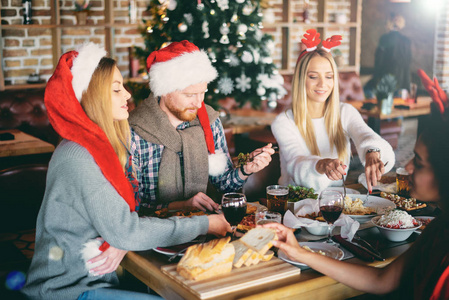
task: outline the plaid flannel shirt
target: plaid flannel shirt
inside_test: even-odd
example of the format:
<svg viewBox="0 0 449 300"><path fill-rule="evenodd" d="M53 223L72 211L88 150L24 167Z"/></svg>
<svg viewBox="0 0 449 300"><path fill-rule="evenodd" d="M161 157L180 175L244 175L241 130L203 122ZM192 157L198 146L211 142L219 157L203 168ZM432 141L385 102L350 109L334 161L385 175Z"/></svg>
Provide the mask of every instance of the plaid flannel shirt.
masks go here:
<svg viewBox="0 0 449 300"><path fill-rule="evenodd" d="M166 202L162 203L157 199L158 191L158 175L162 154L164 147L163 145L149 143L141 137L131 128L131 142L130 149L133 159L133 163L136 169L136 176L139 182L139 192L141 200L141 206L153 209L160 209L169 205ZM244 182L238 174L238 169L234 168L228 150L223 128L220 119L218 118L211 126L214 138L215 149L224 151L222 153L227 153L228 159L227 167L224 173L218 176L209 176L210 182L221 192L227 192L236 191L242 188ZM177 130L182 130L190 126L190 122L184 122L177 126ZM183 162L183 156L181 151L178 155L180 156L182 177L184 177Z"/></svg>

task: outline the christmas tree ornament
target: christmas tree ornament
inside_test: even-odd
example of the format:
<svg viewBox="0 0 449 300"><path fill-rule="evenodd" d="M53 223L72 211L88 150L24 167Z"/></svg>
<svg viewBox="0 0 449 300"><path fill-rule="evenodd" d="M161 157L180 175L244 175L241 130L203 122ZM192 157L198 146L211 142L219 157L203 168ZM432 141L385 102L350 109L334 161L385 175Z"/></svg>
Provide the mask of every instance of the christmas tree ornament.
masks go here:
<svg viewBox="0 0 449 300"><path fill-rule="evenodd" d="M273 92L271 92L268 97L268 99L270 102L274 102L272 101L276 102L277 98L277 94Z"/></svg>
<svg viewBox="0 0 449 300"><path fill-rule="evenodd" d="M231 94L232 93L234 89L234 85L232 79L228 77L223 77L219 79L218 83L218 87L222 94L227 95Z"/></svg>
<svg viewBox="0 0 449 300"><path fill-rule="evenodd" d="M240 4L244 3L246 0L236 0L237 3Z"/></svg>
<svg viewBox="0 0 449 300"><path fill-rule="evenodd" d="M209 30L209 23L207 21L203 21L202 26L202 30L204 34L203 37L204 38L206 39L210 37Z"/></svg>
<svg viewBox="0 0 449 300"><path fill-rule="evenodd" d="M213 0L210 0L210 3L215 3L217 1Z"/></svg>
<svg viewBox="0 0 449 300"><path fill-rule="evenodd" d="M149 25L146 29L147 34L148 33L152 33L153 32L153 28L150 26Z"/></svg>
<svg viewBox="0 0 449 300"><path fill-rule="evenodd" d="M210 11L210 15L215 15L215 13L216 13L214 9L211 9Z"/></svg>
<svg viewBox="0 0 449 300"><path fill-rule="evenodd" d="M247 77L246 75L242 73L241 76L236 78L236 88L240 90L242 91L240 92L245 92L245 91L250 89L251 88L250 81L251 83L251 78Z"/></svg>
<svg viewBox="0 0 449 300"><path fill-rule="evenodd" d="M202 0L198 0L197 6L197 10L202 11L204 8L204 4L200 1Z"/></svg>
<svg viewBox="0 0 449 300"><path fill-rule="evenodd" d="M186 32L188 28L188 26L184 23L182 22L178 24L178 30L182 33Z"/></svg>
<svg viewBox="0 0 449 300"><path fill-rule="evenodd" d="M259 50L254 48L255 47L248 47L251 49L253 58L254 58L254 63L257 64L259 63L260 55Z"/></svg>
<svg viewBox="0 0 449 300"><path fill-rule="evenodd" d="M275 109L277 106L277 101L275 100L276 101L269 100L268 103L268 107L272 109Z"/></svg>
<svg viewBox="0 0 449 300"><path fill-rule="evenodd" d="M253 57L251 53L250 52L245 50L242 54L241 59L244 63L251 63L253 61Z"/></svg>
<svg viewBox="0 0 449 300"><path fill-rule="evenodd" d="M175 0L169 0L169 2L167 8L168 10L172 11L176 9L177 5L177 1Z"/></svg>
<svg viewBox="0 0 449 300"><path fill-rule="evenodd" d="M228 10L229 8L229 1L227 0L217 0L217 4L218 6L221 10L222 11Z"/></svg>
<svg viewBox="0 0 449 300"><path fill-rule="evenodd" d="M239 40L236 44L237 49L238 48L241 48L243 46L241 42Z"/></svg>
<svg viewBox="0 0 449 300"><path fill-rule="evenodd" d="M254 8L252 4L251 3L247 3L247 5L246 3L242 9L242 13L247 16L248 16L253 12Z"/></svg>
<svg viewBox="0 0 449 300"><path fill-rule="evenodd" d="M231 60L230 60L229 56L226 56L223 60L224 63L230 63Z"/></svg>
<svg viewBox="0 0 449 300"><path fill-rule="evenodd" d="M259 29L263 29L264 28L262 22L258 22L258 27Z"/></svg>
<svg viewBox="0 0 449 300"><path fill-rule="evenodd" d="M270 57L263 57L262 62L265 64L269 64L273 63L273 59Z"/></svg>
<svg viewBox="0 0 449 300"><path fill-rule="evenodd" d="M193 15L191 13L187 13L183 15L184 18L189 26L193 24Z"/></svg>
<svg viewBox="0 0 449 300"><path fill-rule="evenodd" d="M259 86L256 91L256 92L258 96L262 96L265 95L266 91L266 90L263 86Z"/></svg>
<svg viewBox="0 0 449 300"><path fill-rule="evenodd" d="M222 23L219 30L222 35L222 37L220 39L220 43L223 44L229 44L229 38L227 34L229 33L229 28L227 24L226 23Z"/></svg>
<svg viewBox="0 0 449 300"><path fill-rule="evenodd" d="M209 52L209 56L212 62L215 63L217 61L215 52L211 52L213 51Z"/></svg>
<svg viewBox="0 0 449 300"><path fill-rule="evenodd" d="M234 11L234 13L231 18L230 21L230 22L235 23L238 21L238 16Z"/></svg>
<svg viewBox="0 0 449 300"><path fill-rule="evenodd" d="M234 54L232 53L229 57L229 65L232 67L236 67L236 66L240 65L240 61L238 57Z"/></svg>

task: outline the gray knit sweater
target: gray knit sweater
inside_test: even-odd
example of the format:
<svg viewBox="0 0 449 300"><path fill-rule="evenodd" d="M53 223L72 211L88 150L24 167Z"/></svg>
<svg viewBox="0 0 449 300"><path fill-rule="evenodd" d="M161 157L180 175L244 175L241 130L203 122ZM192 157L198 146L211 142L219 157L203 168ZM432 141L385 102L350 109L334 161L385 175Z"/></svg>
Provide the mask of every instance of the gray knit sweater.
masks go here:
<svg viewBox="0 0 449 300"><path fill-rule="evenodd" d="M86 290L115 286L119 283L115 272L101 276L89 276L80 253L83 243L100 236L115 248L130 250L145 250L160 246L167 246L187 242L202 234L206 234L208 229L208 219L204 216L180 219L176 218L163 219L153 218L139 218L136 212L129 212L129 206L106 179L88 151L76 143L64 140L56 149L49 164L45 196L38 217L37 223L35 251L27 277L27 282L22 291L32 299L75 299ZM49 253L55 249L62 249L63 257L55 257Z"/></svg>

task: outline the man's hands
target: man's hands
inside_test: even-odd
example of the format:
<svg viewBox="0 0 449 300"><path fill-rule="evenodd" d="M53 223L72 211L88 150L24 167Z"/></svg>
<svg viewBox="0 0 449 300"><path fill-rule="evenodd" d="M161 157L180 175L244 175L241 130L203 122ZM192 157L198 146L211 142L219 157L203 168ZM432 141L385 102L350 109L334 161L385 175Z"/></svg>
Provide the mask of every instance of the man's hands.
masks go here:
<svg viewBox="0 0 449 300"><path fill-rule="evenodd" d="M208 211L212 212L218 210L219 204L215 203L210 197L203 193L200 192L191 198L185 201L179 201L173 202L168 205L168 208L174 210L182 210L193 211L195 210Z"/></svg>
<svg viewBox="0 0 449 300"><path fill-rule="evenodd" d="M377 152L373 152L369 153L366 153L365 160L365 171L367 186L368 191L371 193L372 191L372 187L377 185L378 181L380 181L382 175L385 171L384 165L380 158L380 154Z"/></svg>
<svg viewBox="0 0 449 300"><path fill-rule="evenodd" d="M316 167L317 172L321 174L325 174L329 179L334 181L341 180L346 173L345 169L346 171L347 166L342 163L339 159L333 159L325 158L327 159L322 159L317 162Z"/></svg>
<svg viewBox="0 0 449 300"><path fill-rule="evenodd" d="M94 263L106 259L106 261L101 265L94 268L89 271L97 276L113 272L114 272L128 251L115 248L111 246L109 248L96 257L89 260L88 263Z"/></svg>
<svg viewBox="0 0 449 300"><path fill-rule="evenodd" d="M256 173L257 172L265 168L271 161L271 155L275 153L275 150L271 147L273 146L270 142L267 146L257 149L250 153L250 158L253 160L244 165L243 168L246 174ZM239 174L241 178L246 179L247 176L243 175L241 171L239 171Z"/></svg>
<svg viewBox="0 0 449 300"><path fill-rule="evenodd" d="M223 214L213 214L208 216L209 222L208 234L212 234L218 236L222 236L226 235L227 232L232 232L231 226L230 225L226 220Z"/></svg>

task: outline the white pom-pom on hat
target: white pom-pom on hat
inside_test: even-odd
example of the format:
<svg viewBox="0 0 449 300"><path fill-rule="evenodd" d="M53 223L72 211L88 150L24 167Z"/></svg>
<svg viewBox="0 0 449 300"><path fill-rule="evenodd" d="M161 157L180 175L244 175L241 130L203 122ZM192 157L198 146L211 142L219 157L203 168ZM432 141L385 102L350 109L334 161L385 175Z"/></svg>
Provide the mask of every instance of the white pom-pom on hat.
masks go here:
<svg viewBox="0 0 449 300"><path fill-rule="evenodd" d="M96 44L91 42L84 44L77 50L78 54L73 63L71 70L73 77L72 82L72 86L76 97L80 102L82 97L83 92L87 90L90 81L93 74L101 59L107 55L107 53L104 48Z"/></svg>
<svg viewBox="0 0 449 300"><path fill-rule="evenodd" d="M103 252L99 250L104 241L101 237L96 239L92 239L87 242L83 244L83 247L81 251L81 255L83 259L85 264L86 270L89 270L98 266L102 265L106 260L106 258L94 263L88 264L87 261L101 254ZM89 273L89 276L95 276L95 274Z"/></svg>
<svg viewBox="0 0 449 300"><path fill-rule="evenodd" d="M209 170L209 175L214 176L218 176L224 173L225 170L227 166L227 160L228 162L227 154L221 151L216 150L218 151L215 151L215 154L209 154L208 156Z"/></svg>

